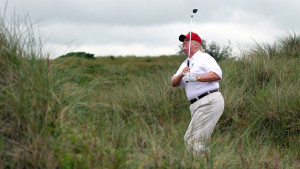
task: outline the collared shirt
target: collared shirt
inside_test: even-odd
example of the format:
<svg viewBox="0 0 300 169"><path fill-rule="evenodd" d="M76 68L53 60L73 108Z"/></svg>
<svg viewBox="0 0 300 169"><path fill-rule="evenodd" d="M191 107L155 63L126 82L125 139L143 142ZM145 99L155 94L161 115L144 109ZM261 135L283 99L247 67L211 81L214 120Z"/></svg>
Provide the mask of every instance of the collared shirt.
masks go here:
<svg viewBox="0 0 300 169"><path fill-rule="evenodd" d="M203 53L199 51L192 56L192 58L189 58L189 61L190 73L196 76L202 75L206 74L210 72L214 72L215 73L222 79L222 70L213 57L206 53ZM219 88L219 81L209 82L188 82L188 83L184 81L184 78L182 78L181 85L180 83L179 87L184 87L185 89L188 100L191 100L204 93ZM188 59L186 59L181 65L177 72L174 76L179 75L182 71L187 65Z"/></svg>

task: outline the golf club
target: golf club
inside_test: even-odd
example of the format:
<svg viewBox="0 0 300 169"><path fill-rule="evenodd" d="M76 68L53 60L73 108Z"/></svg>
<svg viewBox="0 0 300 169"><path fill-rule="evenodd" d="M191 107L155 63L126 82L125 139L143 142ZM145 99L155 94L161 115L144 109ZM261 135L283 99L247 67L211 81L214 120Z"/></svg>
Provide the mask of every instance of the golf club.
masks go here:
<svg viewBox="0 0 300 169"><path fill-rule="evenodd" d="M191 39L192 23L193 15L193 14L197 12L197 9L193 9L193 13L191 15L191 25L190 34L190 38L188 39ZM189 46L188 59L190 56L190 52L191 40L189 42ZM189 62L187 63L189 64ZM189 65L187 66L189 67Z"/></svg>
<svg viewBox="0 0 300 169"><path fill-rule="evenodd" d="M192 25L193 14L194 14L195 12L196 14L198 9L193 9L193 13L191 15L191 27L190 32L190 36L189 40L190 38L189 45L188 57L187 62L187 66L188 68L190 64L189 57L190 59L190 54L191 40ZM187 81L186 81L187 83L189 82Z"/></svg>

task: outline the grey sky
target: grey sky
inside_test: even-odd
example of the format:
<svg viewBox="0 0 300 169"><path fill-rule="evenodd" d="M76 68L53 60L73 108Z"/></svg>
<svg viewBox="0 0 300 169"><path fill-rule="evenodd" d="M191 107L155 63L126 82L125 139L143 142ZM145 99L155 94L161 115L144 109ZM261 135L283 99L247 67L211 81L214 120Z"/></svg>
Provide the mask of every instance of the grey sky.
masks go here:
<svg viewBox="0 0 300 169"><path fill-rule="evenodd" d="M298 8L300 5L300 0L226 0L228 1L216 0L207 1L201 0L92 0L25 0L8 0L6 15L10 15L14 12L21 16L28 12L31 19L39 28L45 39L45 47L49 49L53 58L71 51L83 51L96 54L96 56L117 55L155 56L165 54L176 54L179 45L178 36L186 33L191 30L190 19L192 9L197 8L199 12L194 15L192 30L208 41L215 41L222 45L226 45L229 39L235 49L254 42L272 42L277 38L291 31L299 33L300 29L300 23L298 18L300 14ZM1 2L0 13L4 10L5 2Z"/></svg>

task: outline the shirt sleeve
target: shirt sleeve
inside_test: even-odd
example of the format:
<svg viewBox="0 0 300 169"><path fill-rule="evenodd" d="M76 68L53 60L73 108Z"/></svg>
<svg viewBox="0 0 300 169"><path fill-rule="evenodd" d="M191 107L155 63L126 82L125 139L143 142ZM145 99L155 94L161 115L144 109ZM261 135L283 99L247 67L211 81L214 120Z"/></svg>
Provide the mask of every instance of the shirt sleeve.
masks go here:
<svg viewBox="0 0 300 169"><path fill-rule="evenodd" d="M204 61L204 66L207 72L210 73L208 72L212 72L216 73L222 80L222 71L220 67L214 58L208 54L207 55L205 63Z"/></svg>

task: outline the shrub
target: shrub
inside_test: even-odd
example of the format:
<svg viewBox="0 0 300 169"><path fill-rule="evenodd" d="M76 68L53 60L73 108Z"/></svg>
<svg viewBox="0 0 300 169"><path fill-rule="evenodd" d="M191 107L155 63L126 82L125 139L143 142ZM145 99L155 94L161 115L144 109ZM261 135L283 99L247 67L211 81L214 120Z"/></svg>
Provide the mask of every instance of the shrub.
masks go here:
<svg viewBox="0 0 300 169"><path fill-rule="evenodd" d="M83 52L72 52L68 53L65 55L60 56L60 58L73 57L85 58L90 59L95 59L94 54L87 53Z"/></svg>

